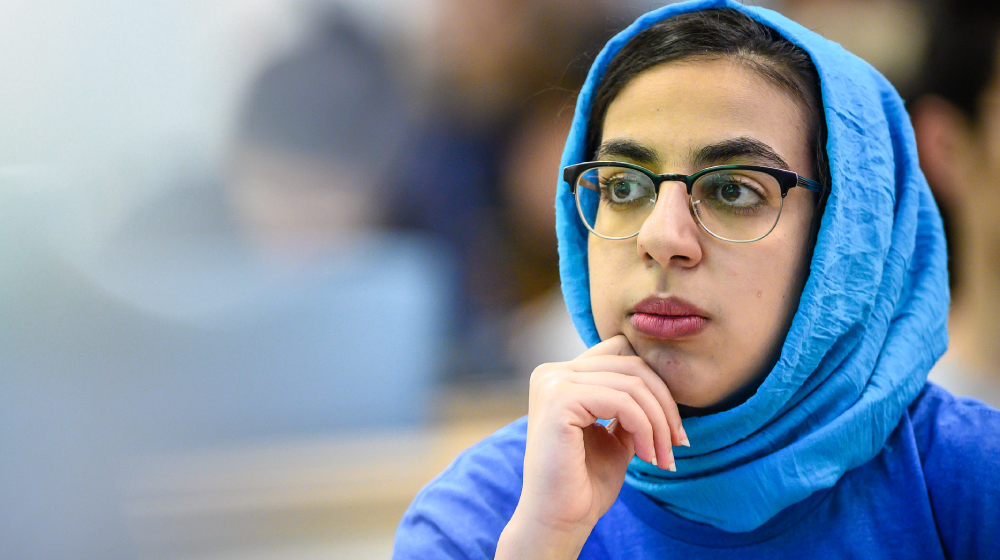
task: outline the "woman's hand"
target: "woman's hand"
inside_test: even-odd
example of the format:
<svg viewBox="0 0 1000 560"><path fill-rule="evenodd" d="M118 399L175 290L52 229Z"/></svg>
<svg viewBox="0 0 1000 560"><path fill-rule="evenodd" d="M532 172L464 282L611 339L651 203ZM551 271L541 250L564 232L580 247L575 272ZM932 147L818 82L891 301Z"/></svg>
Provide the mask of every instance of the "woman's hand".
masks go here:
<svg viewBox="0 0 1000 560"><path fill-rule="evenodd" d="M597 521L612 505L621 489L628 464L634 454L665 469L674 469L672 445L688 445L677 407L664 381L634 352L625 335L618 335L596 345L570 362L541 365L531 374L529 412L522 493L514 515L504 530L498 543L497 558L576 557ZM594 422L600 418L614 418L607 428Z"/></svg>

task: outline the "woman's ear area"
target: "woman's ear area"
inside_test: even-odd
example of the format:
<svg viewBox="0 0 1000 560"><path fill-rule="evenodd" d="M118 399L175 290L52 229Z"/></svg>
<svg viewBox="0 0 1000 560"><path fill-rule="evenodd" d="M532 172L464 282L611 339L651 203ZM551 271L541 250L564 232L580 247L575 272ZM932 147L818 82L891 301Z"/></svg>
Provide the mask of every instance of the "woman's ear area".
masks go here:
<svg viewBox="0 0 1000 560"><path fill-rule="evenodd" d="M968 119L954 104L937 95L926 95L917 99L909 110L915 134L921 168L934 190L935 195L945 204L953 204L966 195L967 182L962 178L964 171L960 168L968 158L972 142Z"/></svg>

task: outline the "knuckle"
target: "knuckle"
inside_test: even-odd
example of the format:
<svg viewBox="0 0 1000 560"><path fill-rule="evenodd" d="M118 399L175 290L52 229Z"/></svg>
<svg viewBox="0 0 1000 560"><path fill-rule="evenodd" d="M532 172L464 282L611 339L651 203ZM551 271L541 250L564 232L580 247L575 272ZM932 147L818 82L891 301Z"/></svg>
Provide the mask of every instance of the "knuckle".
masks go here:
<svg viewBox="0 0 1000 560"><path fill-rule="evenodd" d="M627 408L629 409L631 413L642 419L644 422L648 424L648 419L646 414L639 403L633 399L629 399L626 403Z"/></svg>
<svg viewBox="0 0 1000 560"><path fill-rule="evenodd" d="M553 364L549 363L543 363L535 368L532 372L529 379L529 384L536 384L542 382L546 376L548 376L553 370Z"/></svg>
<svg viewBox="0 0 1000 560"><path fill-rule="evenodd" d="M645 384L642 379L634 376L629 376L626 381L627 385L632 393L638 392L642 392L646 388Z"/></svg>
<svg viewBox="0 0 1000 560"><path fill-rule="evenodd" d="M569 383L564 376L558 374L558 372L551 372L540 379L538 384L541 391L546 394L553 395L565 394Z"/></svg>
<svg viewBox="0 0 1000 560"><path fill-rule="evenodd" d="M543 375L540 371L541 365L540 367L535 368L530 375L529 380L529 386L533 386L537 384L539 380L539 378Z"/></svg>

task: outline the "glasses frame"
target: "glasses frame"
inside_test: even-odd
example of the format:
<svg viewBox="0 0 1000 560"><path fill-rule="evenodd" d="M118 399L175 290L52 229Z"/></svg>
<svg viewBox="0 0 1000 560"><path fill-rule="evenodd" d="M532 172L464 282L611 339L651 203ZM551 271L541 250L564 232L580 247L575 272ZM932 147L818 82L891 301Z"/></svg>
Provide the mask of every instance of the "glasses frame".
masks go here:
<svg viewBox="0 0 1000 560"><path fill-rule="evenodd" d="M607 161L590 161L567 166L563 169L563 178L569 185L575 200L579 216L587 230L600 238L612 240L626 240L637 236L639 232L623 237L611 237L600 234L593 230L584 214L578 195L577 181L582 174L595 168L608 167L619 167L631 169L642 173L653 182L655 197L659 197L660 186L666 181L681 182L685 184L689 202L689 207L702 229L712 236L721 240L737 243L747 243L759 240L768 235L776 226L783 207L783 200L791 188L798 186L822 195L825 189L819 182L803 177L792 171L788 170L763 166L734 164L708 167L689 175L679 174L657 174L641 166L625 162ZM756 238L749 240L736 240L723 237L709 230L702 221L696 209L692 196L693 185L701 177L709 173L727 170L742 170L760 172L772 176L778 183L781 195L781 205L774 223L768 231Z"/></svg>

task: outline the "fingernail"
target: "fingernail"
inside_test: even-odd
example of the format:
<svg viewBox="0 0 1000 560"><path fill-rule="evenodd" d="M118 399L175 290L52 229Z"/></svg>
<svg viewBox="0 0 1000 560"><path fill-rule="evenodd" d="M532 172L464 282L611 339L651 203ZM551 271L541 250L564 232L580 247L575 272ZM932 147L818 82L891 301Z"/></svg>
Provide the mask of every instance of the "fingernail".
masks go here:
<svg viewBox="0 0 1000 560"><path fill-rule="evenodd" d="M675 470L675 460L672 451L668 454L667 460L668 458L667 466L662 468L673 471Z"/></svg>
<svg viewBox="0 0 1000 560"><path fill-rule="evenodd" d="M654 456L651 461L651 464L655 466L657 466L657 460L655 456Z"/></svg>
<svg viewBox="0 0 1000 560"><path fill-rule="evenodd" d="M672 459L669 465L668 465L667 469L672 472L676 472L676 467L674 459L673 461Z"/></svg>
<svg viewBox="0 0 1000 560"><path fill-rule="evenodd" d="M690 443L687 435L683 425L681 425L679 433L681 437L681 445L686 447L690 447Z"/></svg>

